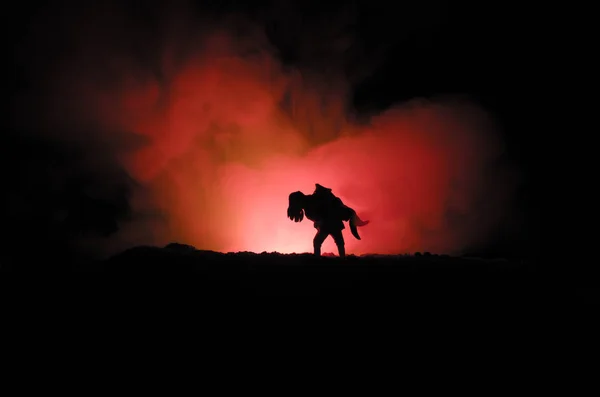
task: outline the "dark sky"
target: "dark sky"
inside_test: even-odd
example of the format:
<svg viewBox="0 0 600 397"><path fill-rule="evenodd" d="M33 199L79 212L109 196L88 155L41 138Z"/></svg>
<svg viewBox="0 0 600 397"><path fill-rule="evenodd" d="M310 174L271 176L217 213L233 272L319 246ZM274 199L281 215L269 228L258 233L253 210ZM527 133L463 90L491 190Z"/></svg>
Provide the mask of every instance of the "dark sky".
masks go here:
<svg viewBox="0 0 600 397"><path fill-rule="evenodd" d="M71 249L69 237L73 231L50 215L56 208L72 202L72 207L80 207L81 186L91 182L76 177L57 194L50 180L70 178L87 156L80 146L57 141L52 132L39 133L33 128L23 126L23 107L30 109L28 118L37 119L39 108L34 102L45 102L45 89L74 51L83 51L72 44L76 35L89 21L89 15L119 14L114 30L132 46L119 49L150 65L156 62L156 48L168 38L172 28L180 41L190 26L198 25L200 30L225 24L242 38L247 25L258 26L282 66L324 76L342 73L348 83L351 112L359 121L394 105L415 99L454 95L465 96L490 112L501 132L505 143L504 156L518 168L521 178L515 194L515 205L511 215L518 223L501 224L486 243L472 247L472 251L529 255L536 251L537 215L533 199L537 136L530 105L536 98L531 60L535 57L532 45L536 36L535 24L530 17L537 11L502 2L450 1L389 2L375 0L343 3L313 1L291 2L242 2L224 1L184 3L179 7L156 1L125 1L116 6L74 6L75 2L29 2L13 13L8 53L8 96L11 108L4 130L3 180L11 193L4 208L9 216L15 246L39 245L42 239L57 249ZM114 177L120 180L123 192L79 216L75 229L90 229L94 233L110 236L114 226L110 219L127 218L130 207L126 176ZM101 46L115 45L120 41L92 38L89 45L97 45L100 53L110 53ZM108 150L103 158L110 169L112 152ZM165 70L154 70L158 80L164 77ZM60 171L43 173L51 164ZM15 211L15 201L28 208ZM38 198L23 205L33 193ZM110 176L123 171L115 166ZM80 68L91 67L84 62Z"/></svg>

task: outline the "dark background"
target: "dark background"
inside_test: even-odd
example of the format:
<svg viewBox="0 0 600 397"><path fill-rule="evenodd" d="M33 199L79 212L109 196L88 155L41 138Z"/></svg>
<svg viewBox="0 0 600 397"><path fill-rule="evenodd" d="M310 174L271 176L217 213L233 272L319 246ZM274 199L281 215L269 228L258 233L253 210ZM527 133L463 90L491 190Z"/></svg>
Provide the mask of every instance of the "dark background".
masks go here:
<svg viewBox="0 0 600 397"><path fill-rule="evenodd" d="M195 2L191 12L223 14L233 12L242 13L262 26L284 63L317 69L326 67L331 60L327 54L319 54L317 45L311 52L311 41L327 40L328 26L340 16L348 14L353 21L349 28L354 44L346 53L343 66L352 82L352 102L359 117L384 109L392 104L415 98L446 94L463 94L482 105L493 114L504 135L506 146L505 155L519 167L522 179L517 195L517 212L523 230L518 235L499 229L494 242L482 247L473 247L473 253L481 254L532 257L539 253L538 164L542 131L539 127L539 107L545 96L539 89L540 16L543 10L525 6L496 1L480 2L458 1L386 2L377 0L348 2L235 2L231 1ZM31 89L32 84L26 72L33 62L38 64L45 62L43 49L28 47L29 24L36 13L51 12L55 7L68 7L69 2L30 2L16 7L6 26L6 96L10 103L21 90ZM50 161L62 161L68 164L70 156L78 156L64 149L48 146L43 140L26 138L13 125L10 113L3 129L3 183L8 187L26 183L27 175L11 173L14 162L27 163L32 173ZM34 246L38 250L62 252L71 248L44 217L47 209L38 205L27 214L28 220L37 222L36 230L23 226L16 220L8 223L9 245L25 251ZM127 1L123 5L139 22L134 29L152 29L152 21L160 17L162 6L161 2ZM98 209L98 218L116 217L126 210L127 202L114 204L111 210ZM99 233L110 233L111 225L98 226ZM3 208L11 220L11 210L7 203ZM74 186L72 195L78 195Z"/></svg>

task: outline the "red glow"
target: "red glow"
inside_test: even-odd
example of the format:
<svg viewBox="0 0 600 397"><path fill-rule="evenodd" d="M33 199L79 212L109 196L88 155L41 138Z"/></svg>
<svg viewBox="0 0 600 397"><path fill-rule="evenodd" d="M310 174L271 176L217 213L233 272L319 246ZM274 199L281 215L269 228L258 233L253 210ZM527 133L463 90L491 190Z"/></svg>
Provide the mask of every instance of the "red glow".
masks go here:
<svg viewBox="0 0 600 397"><path fill-rule="evenodd" d="M131 175L148 188L150 196L134 198L134 205L160 210L166 215L166 223L139 226L125 225L119 237L128 244L164 244L175 241L217 251L247 251L310 252L315 231L310 221L295 224L286 217L287 197L293 191L313 192L315 182L328 187L370 224L360 229L361 241L356 240L345 230L347 254L381 253L386 254L420 251L453 252L481 237L493 223L500 195L489 187L503 185L503 180L490 179L487 166L500 154L492 126L483 110L467 102L449 100L406 104L378 115L367 128L349 122L342 110L346 101L342 82L313 76L299 79L297 74L284 73L276 60L265 54L244 59L236 56L237 48L225 35L218 35L203 43L203 51L170 68L166 82L160 82L126 63L121 68L115 85L94 83L93 76L70 76L61 82L62 97L72 101L82 120L90 120L102 126L103 139L115 145L115 153ZM132 131L149 139L149 145L135 151L122 149L121 131ZM292 112L284 111L281 104L285 95L290 97ZM323 246L323 252L338 252L329 238ZM449 221L450 212L460 214L460 220ZM73 89L64 94L67 85Z"/></svg>
<svg viewBox="0 0 600 397"><path fill-rule="evenodd" d="M474 107L455 103L420 105L390 111L376 118L372 126L365 128L348 125L339 138L317 146L311 145L311 138L277 107L282 92L261 69L235 58L211 60L207 65L190 63L172 82L173 100L160 121L148 126L144 119L132 129L152 136L155 143L135 155L130 167L137 177L149 181L157 198L169 216L171 226L168 234L162 231L164 242L172 240L182 241L200 248L228 251L310 252L315 231L308 220L296 225L285 217L288 194L299 189L310 194L317 182L329 187L364 218L372 222L361 230L362 240L358 241L346 232L348 253L395 253L422 250L449 252L464 244L463 226L446 224L444 214L451 208L468 215L479 192L482 164L489 154L483 113ZM333 242L328 238L322 252L336 252ZM304 95L305 108L310 108L318 98ZM325 114L321 124L327 125L329 115ZM317 125L322 121L309 114Z"/></svg>

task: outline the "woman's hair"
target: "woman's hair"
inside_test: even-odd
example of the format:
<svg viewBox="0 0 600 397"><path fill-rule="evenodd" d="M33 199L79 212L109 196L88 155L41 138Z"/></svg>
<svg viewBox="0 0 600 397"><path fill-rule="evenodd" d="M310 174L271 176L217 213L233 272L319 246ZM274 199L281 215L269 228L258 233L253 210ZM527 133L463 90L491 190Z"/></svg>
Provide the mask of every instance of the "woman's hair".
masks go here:
<svg viewBox="0 0 600 397"><path fill-rule="evenodd" d="M303 207L305 195L302 192L298 191L290 194L289 197L289 203L287 211L287 215L290 220L297 222L301 222L304 218L304 214Z"/></svg>

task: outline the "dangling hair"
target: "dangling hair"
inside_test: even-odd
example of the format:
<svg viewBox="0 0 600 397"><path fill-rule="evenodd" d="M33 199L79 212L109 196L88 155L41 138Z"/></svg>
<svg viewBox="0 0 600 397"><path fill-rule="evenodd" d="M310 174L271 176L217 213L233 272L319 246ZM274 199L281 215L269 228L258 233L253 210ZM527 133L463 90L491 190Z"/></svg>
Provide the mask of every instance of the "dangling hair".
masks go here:
<svg viewBox="0 0 600 397"><path fill-rule="evenodd" d="M303 208L304 202L306 196L300 191L296 191L289 195L289 203L287 211L287 215L290 220L297 222L301 222L304 217L304 212Z"/></svg>

